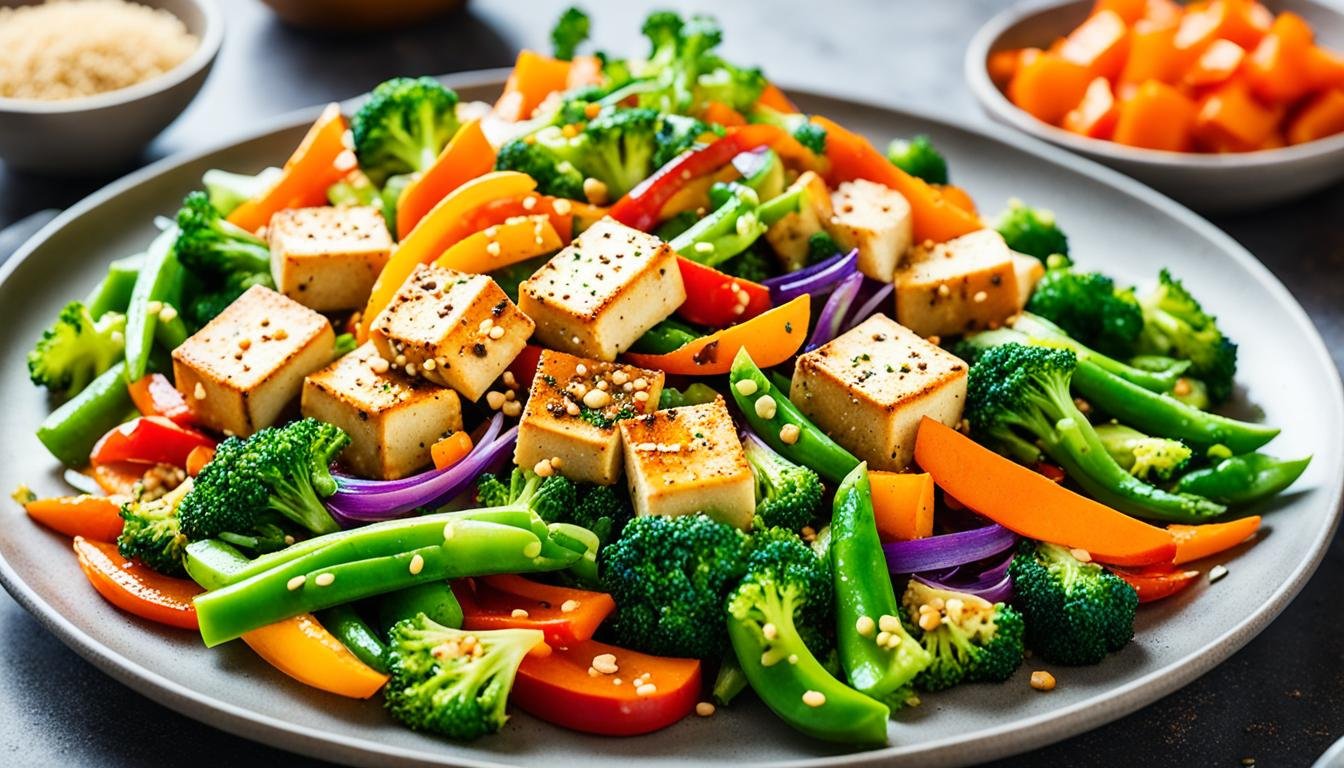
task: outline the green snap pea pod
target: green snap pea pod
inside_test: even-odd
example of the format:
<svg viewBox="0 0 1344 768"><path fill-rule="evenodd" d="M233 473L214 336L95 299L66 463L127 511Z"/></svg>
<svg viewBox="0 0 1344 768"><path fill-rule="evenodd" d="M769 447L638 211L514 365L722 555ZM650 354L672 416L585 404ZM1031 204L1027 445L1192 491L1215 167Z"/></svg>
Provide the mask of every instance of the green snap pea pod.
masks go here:
<svg viewBox="0 0 1344 768"><path fill-rule="evenodd" d="M758 211L761 222L768 227L773 225L789 214L798 212L802 207L805 190L800 188L798 189L788 190L762 203Z"/></svg>
<svg viewBox="0 0 1344 768"><path fill-rule="evenodd" d="M154 334L154 340L161 348L170 352L185 342L189 335L187 326L174 307L171 312L161 311L155 323ZM169 308L166 304L165 311Z"/></svg>
<svg viewBox="0 0 1344 768"><path fill-rule="evenodd" d="M1249 504L1275 495L1285 490L1302 475L1311 460L1310 456L1298 459L1281 459L1261 453L1250 453L1224 459L1213 466L1191 472L1181 477L1176 486L1176 490L1206 497L1225 504Z"/></svg>
<svg viewBox="0 0 1344 768"><path fill-rule="evenodd" d="M129 305L131 295L145 257L143 253L113 261L109 266L106 276L84 301L91 315L95 321L108 312L125 312Z"/></svg>
<svg viewBox="0 0 1344 768"><path fill-rule="evenodd" d="M1178 439L1198 449L1206 449L1219 444L1225 445L1235 454L1252 452L1272 440L1281 430L1271 426L1240 421L1199 410L1172 397L1152 392L1104 370L1088 360L1079 360L1071 381L1078 393L1093 405L1121 422L1150 435Z"/></svg>
<svg viewBox="0 0 1344 768"><path fill-rule="evenodd" d="M531 531L488 522L447 518L438 518L438 534L427 542L422 518L414 519L407 528L416 532L402 537L397 529L382 529L360 536L368 528L345 532L352 535L264 572L197 597L195 602L202 640L210 647L229 641L249 631L283 619L382 594L418 584L454 578L505 573L525 573L558 570L570 566L579 555L567 550L568 559L542 557L542 541ZM399 545L396 554L383 554L390 540Z"/></svg>
<svg viewBox="0 0 1344 768"><path fill-rule="evenodd" d="M217 539L204 539L188 544L188 556L184 560L184 565L189 577L206 590L218 589L242 578L241 574L254 562L232 545Z"/></svg>
<svg viewBox="0 0 1344 768"><path fill-rule="evenodd" d="M46 417L36 431L36 436L51 453L69 467L81 467L87 464L92 448L105 433L125 420L134 408L126 383L126 365L119 362L96 378L76 396L61 405Z"/></svg>
<svg viewBox="0 0 1344 768"><path fill-rule="evenodd" d="M464 616L463 611L447 581L436 581L409 587L383 595L378 602L378 624L384 638L396 623L408 618L412 618L421 613L440 624L453 628L461 628Z"/></svg>
<svg viewBox="0 0 1344 768"><path fill-rule="evenodd" d="M661 393L658 406L660 410L676 407L682 407L710 403L714 402L719 396L719 392L703 382L693 382L681 390L671 387L664 387Z"/></svg>
<svg viewBox="0 0 1344 768"><path fill-rule="evenodd" d="M732 193L727 200L671 241L668 245L679 255L708 266L715 266L745 250L766 231L767 227L761 220L758 213L759 197L754 190L740 184L727 184Z"/></svg>
<svg viewBox="0 0 1344 768"><path fill-rule="evenodd" d="M1189 362L1176 362L1160 370L1154 370L1137 367L1104 355L1081 344L1067 335L1060 327L1043 318L1024 311L1013 324L1013 330L1026 334L1033 344L1067 349L1074 352L1080 363L1086 359L1098 367L1152 392L1165 393L1171 391L1180 377L1189 367Z"/></svg>
<svg viewBox="0 0 1344 768"><path fill-rule="evenodd" d="M556 545L576 553L579 557L567 568L581 584L595 586L599 584L597 558L601 543L596 534L584 527L568 523L553 523L548 526L548 539Z"/></svg>
<svg viewBox="0 0 1344 768"><path fill-rule="evenodd" d="M386 673L386 666L383 660L385 645L375 631L369 626L351 605L339 605L322 611L316 615L319 623L360 660L368 666L380 672Z"/></svg>
<svg viewBox="0 0 1344 768"><path fill-rule="evenodd" d="M769 199L780 195L784 190L784 168L778 156L773 150L765 148L748 153L756 156L760 164L742 177L741 182L755 191L761 199ZM734 164L741 172L742 166L738 165L736 158Z"/></svg>
<svg viewBox="0 0 1344 768"><path fill-rule="evenodd" d="M743 347L735 358L729 372L730 392L751 428L773 449L793 462L809 467L831 482L840 482L859 465L858 459L834 441L801 413L788 397L788 392L776 389ZM775 414L769 419L757 412L756 401L767 394L775 401ZM799 429L797 440L788 444L780 439L781 427L792 425Z"/></svg>
<svg viewBox="0 0 1344 768"><path fill-rule="evenodd" d="M855 689L884 702L903 698L913 678L930 663L930 654L902 628L899 621L900 609L877 532L866 464L859 464L839 485L836 492L830 531L830 547L835 583L837 634L837 650L848 680ZM882 646L877 642L878 631L888 634L890 641Z"/></svg>
<svg viewBox="0 0 1344 768"><path fill-rule="evenodd" d="M129 381L137 381L146 373L158 318L158 310L151 312L152 303L161 303L180 287L181 267L174 253L174 244L177 234L177 227L170 227L155 238L147 251L144 264L134 285L127 310L126 343L126 375Z"/></svg>

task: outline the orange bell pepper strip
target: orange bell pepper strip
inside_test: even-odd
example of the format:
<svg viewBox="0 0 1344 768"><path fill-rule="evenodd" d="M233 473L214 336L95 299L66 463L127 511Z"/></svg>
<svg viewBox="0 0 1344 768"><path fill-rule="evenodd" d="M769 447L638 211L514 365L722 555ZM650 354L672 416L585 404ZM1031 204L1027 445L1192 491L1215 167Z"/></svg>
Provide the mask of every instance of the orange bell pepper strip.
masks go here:
<svg viewBox="0 0 1344 768"><path fill-rule="evenodd" d="M195 422L194 415L183 396L166 376L160 373L151 373L129 385L128 390L133 402L142 415L147 416L155 415L165 417L182 426L192 426Z"/></svg>
<svg viewBox="0 0 1344 768"><path fill-rule="evenodd" d="M1266 102L1288 104L1304 96L1311 88L1307 62L1314 35L1306 21L1295 14L1286 11L1278 16L1268 32L1247 58L1244 69L1246 79L1256 97Z"/></svg>
<svg viewBox="0 0 1344 768"><path fill-rule="evenodd" d="M338 104L332 103L327 106L305 136L299 146L285 163L279 180L259 197L244 203L227 216L228 221L254 233L268 224L273 213L286 209L325 205L328 187L343 177L354 163L342 163L337 160L347 149L344 144L346 122Z"/></svg>
<svg viewBox="0 0 1344 768"><path fill-rule="evenodd" d="M913 540L932 536L935 502L935 487L932 476L926 473L915 474L878 471L870 471L869 476L874 514L879 536L883 542Z"/></svg>
<svg viewBox="0 0 1344 768"><path fill-rule="evenodd" d="M38 498L25 488L21 488L14 496L33 520L51 529L72 537L79 536L96 541L115 542L122 530L123 521L119 514L121 506L126 497L108 497L85 494L75 496Z"/></svg>
<svg viewBox="0 0 1344 768"><path fill-rule="evenodd" d="M1139 603L1148 603L1171 596L1194 584L1200 575L1198 570L1178 570L1168 566L1158 566L1137 570L1118 568L1112 569L1115 574L1135 589Z"/></svg>
<svg viewBox="0 0 1344 768"><path fill-rule="evenodd" d="M701 669L699 660L657 657L590 640L565 648L559 648L547 657L527 656L519 667L509 701L537 718L580 732L614 736L629 736L648 733L670 726L691 713L700 697ZM596 658L606 654L613 656L617 671L610 674L588 672Z"/></svg>
<svg viewBox="0 0 1344 768"><path fill-rule="evenodd" d="M1166 25L1143 20L1136 23L1132 30L1128 57L1116 83L1115 92L1120 99L1126 98L1146 81L1175 82L1181 75L1180 64L1174 41L1177 29L1174 25Z"/></svg>
<svg viewBox="0 0 1344 768"><path fill-rule="evenodd" d="M1292 144L1300 144L1344 132L1344 90L1332 90L1320 94L1309 101L1296 115L1289 124L1286 136L1288 142Z"/></svg>
<svg viewBox="0 0 1344 768"><path fill-rule="evenodd" d="M472 234L452 245L434 262L435 266L470 273L487 273L533 257L559 250L564 245L547 215L532 215L513 219Z"/></svg>
<svg viewBox="0 0 1344 768"><path fill-rule="evenodd" d="M978 216L978 209L972 197L964 188L950 184L941 184L933 186L946 202L953 205L974 216Z"/></svg>
<svg viewBox="0 0 1344 768"><path fill-rule="evenodd" d="M1171 563L1177 549L1171 533L1128 516L1067 489L1044 476L982 446L956 430L925 416L916 435L915 460L944 491L972 510L1022 536L1087 551L1093 559L1110 564L1138 566Z"/></svg>
<svg viewBox="0 0 1344 768"><path fill-rule="evenodd" d="M1245 49L1230 40L1220 38L1210 43L1191 68L1185 73L1183 82L1192 87L1202 87L1218 85L1227 81L1236 73L1245 57Z"/></svg>
<svg viewBox="0 0 1344 768"><path fill-rule="evenodd" d="M1305 64L1306 74L1310 85L1313 90L1326 90L1335 88L1344 89L1344 56L1317 46L1312 46L1308 51Z"/></svg>
<svg viewBox="0 0 1344 768"><path fill-rule="evenodd" d="M509 171L494 171L466 182L438 202L420 222L395 249L376 280L358 327L357 337L361 344L368 339L368 330L373 320L387 305L416 266L433 260L457 241L446 239L457 231L458 223L467 213L494 199L520 196L532 191L537 183L525 174Z"/></svg>
<svg viewBox="0 0 1344 768"><path fill-rule="evenodd" d="M333 636L310 614L302 614L242 634L243 641L259 656L280 671L303 684L331 693L355 699L367 699L379 691L388 680L387 676L367 666Z"/></svg>
<svg viewBox="0 0 1344 768"><path fill-rule="evenodd" d="M1092 138L1109 139L1113 133L1119 112L1119 107L1113 94L1110 82L1106 78L1098 77L1090 83L1081 102L1063 118L1062 127L1068 131Z"/></svg>
<svg viewBox="0 0 1344 768"><path fill-rule="evenodd" d="M1176 544L1176 553L1173 561L1174 565L1181 565L1202 559L1225 551L1243 543L1255 535L1261 524L1261 516L1252 516L1226 522L1195 525L1171 524L1166 527L1172 534Z"/></svg>
<svg viewBox="0 0 1344 768"><path fill-rule="evenodd" d="M481 129L479 120L471 120L461 126L430 167L404 188L398 199L396 229L399 239L404 239L425 214L439 201L467 181L489 172L494 167L496 152Z"/></svg>
<svg viewBox="0 0 1344 768"><path fill-rule="evenodd" d="M1060 58L1084 66L1092 77L1116 78L1123 66L1128 52L1129 34L1128 23L1117 13L1109 9L1096 12L1075 29L1069 33L1059 52Z"/></svg>
<svg viewBox="0 0 1344 768"><path fill-rule="evenodd" d="M606 593L546 585L515 575L500 575L477 578L472 585L465 581L454 582L453 588L463 611L463 628L469 630L489 630L509 628L539 629L544 633L546 642L554 647L566 648L590 640L602 621L615 610L615 601Z"/></svg>
<svg viewBox="0 0 1344 768"><path fill-rule="evenodd" d="M1092 14L1096 15L1106 11L1114 13L1118 16L1127 24L1132 24L1145 16L1147 9L1147 0L1097 0L1092 9Z"/></svg>
<svg viewBox="0 0 1344 768"><path fill-rule="evenodd" d="M757 101L759 105L790 114L799 112L798 108L787 96L782 90L772 83L767 83Z"/></svg>
<svg viewBox="0 0 1344 768"><path fill-rule="evenodd" d="M197 616L192 600L204 590L194 582L162 575L135 561L122 557L114 543L95 541L77 535L72 542L81 568L92 585L108 602L129 613L154 622L184 629L198 630Z"/></svg>
<svg viewBox="0 0 1344 768"><path fill-rule="evenodd" d="M1201 101L1195 120L1194 131L1197 141L1214 146L1236 148L1248 151L1259 146L1274 133L1286 111L1284 105L1266 106L1255 100L1242 80L1236 79L1227 83Z"/></svg>
<svg viewBox="0 0 1344 768"><path fill-rule="evenodd" d="M726 127L746 125L748 121L742 114L728 105L717 101L710 101L705 107L701 115L701 119L709 123L715 123Z"/></svg>
<svg viewBox="0 0 1344 768"><path fill-rule="evenodd" d="M199 446L191 450L187 457L185 469L188 475L195 478L214 457L216 451L214 447L208 446Z"/></svg>
<svg viewBox="0 0 1344 768"><path fill-rule="evenodd" d="M565 90L569 85L571 62L555 59L525 48L519 53L512 71L507 79L502 93L493 108L496 116L509 121L518 121L530 117L535 109L553 92Z"/></svg>
<svg viewBox="0 0 1344 768"><path fill-rule="evenodd" d="M983 224L976 215L946 200L937 188L897 168L863 136L852 132L825 117L814 117L813 121L827 129L826 154L831 166L825 177L828 184L833 187L844 181L860 178L882 184L899 192L911 206L914 241L918 243L927 240L943 242L982 228Z"/></svg>
<svg viewBox="0 0 1344 768"><path fill-rule="evenodd" d="M90 473L97 484L107 495L123 495L128 496L132 494L136 484L141 481L147 468L146 465L129 462L112 462L114 463L96 464L91 466Z"/></svg>
<svg viewBox="0 0 1344 768"><path fill-rule="evenodd" d="M473 447L473 442L470 434L462 429L436 442L431 447L431 459L436 469L444 469L458 463L470 453Z"/></svg>
<svg viewBox="0 0 1344 768"><path fill-rule="evenodd" d="M1112 140L1118 143L1136 147L1177 152L1187 151L1190 146L1197 108L1193 101L1172 86L1155 80L1151 80L1142 84L1134 94L1122 102L1113 135Z"/></svg>
<svg viewBox="0 0 1344 768"><path fill-rule="evenodd" d="M810 296L805 294L739 324L697 339L672 352L661 354L627 353L623 357L631 364L676 375L704 376L725 374L729 371L733 359L741 349L746 349L761 368L767 368L781 363L793 356L806 340L810 318Z"/></svg>
<svg viewBox="0 0 1344 768"><path fill-rule="evenodd" d="M572 240L575 221L580 218L594 216L593 221L601 218L605 213L603 209L562 198L536 194L527 194L520 197L506 198L490 201L473 211L462 221L458 232L449 238L455 240L517 217L544 214L550 218L551 224L562 241L567 244ZM595 215L584 209L599 211Z"/></svg>
<svg viewBox="0 0 1344 768"><path fill-rule="evenodd" d="M1025 63L1014 76L1008 87L1007 94L1014 104L1037 119L1050 124L1057 124L1067 112L1080 102L1093 76L1087 66L1065 59L1061 55L1046 52Z"/></svg>

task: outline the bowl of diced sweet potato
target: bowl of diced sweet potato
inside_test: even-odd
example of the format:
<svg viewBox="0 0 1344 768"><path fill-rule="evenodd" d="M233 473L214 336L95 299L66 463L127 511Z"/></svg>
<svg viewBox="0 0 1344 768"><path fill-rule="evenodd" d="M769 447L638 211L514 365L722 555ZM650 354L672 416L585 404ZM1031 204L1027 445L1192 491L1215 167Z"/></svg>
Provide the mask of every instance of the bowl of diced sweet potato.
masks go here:
<svg viewBox="0 0 1344 768"><path fill-rule="evenodd" d="M1307 0L1203 0L1182 5L1170 0L1057 0L1015 7L999 15L978 32L966 55L966 76L982 107L997 121L1107 164L1203 212L1222 212L1260 207L1314 192L1344 179L1344 16L1339 9Z"/></svg>

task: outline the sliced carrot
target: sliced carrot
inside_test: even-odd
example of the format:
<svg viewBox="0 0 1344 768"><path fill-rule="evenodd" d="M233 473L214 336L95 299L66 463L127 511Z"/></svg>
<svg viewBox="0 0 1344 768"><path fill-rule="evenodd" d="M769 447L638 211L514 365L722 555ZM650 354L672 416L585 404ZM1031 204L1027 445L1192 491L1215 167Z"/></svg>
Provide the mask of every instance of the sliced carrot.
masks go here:
<svg viewBox="0 0 1344 768"><path fill-rule="evenodd" d="M470 453L473 447L472 439L469 433L464 430L459 430L431 445L431 458L436 469L444 469L458 463Z"/></svg>
<svg viewBox="0 0 1344 768"><path fill-rule="evenodd" d="M210 446L197 446L191 450L187 457L185 469L188 475L195 478L214 457L216 449Z"/></svg>
<svg viewBox="0 0 1344 768"><path fill-rule="evenodd" d="M710 101L705 107L701 116L705 122L728 126L738 126L747 124L747 119L739 112L728 105L718 101Z"/></svg>
<svg viewBox="0 0 1344 768"><path fill-rule="evenodd" d="M1274 133L1285 112L1283 105L1265 106L1256 100L1242 80L1235 78L1201 100L1195 120L1194 133L1197 140L1209 146L1236 148L1248 151L1259 146Z"/></svg>
<svg viewBox="0 0 1344 768"><path fill-rule="evenodd" d="M1308 51L1305 64L1306 75L1312 90L1325 90L1335 88L1344 88L1344 56L1317 46L1312 46Z"/></svg>
<svg viewBox="0 0 1344 768"><path fill-rule="evenodd" d="M1062 127L1068 131L1093 138L1109 139L1112 135L1119 112L1119 107L1115 98L1109 81L1103 77L1097 77L1090 83L1081 102L1064 117Z"/></svg>
<svg viewBox="0 0 1344 768"><path fill-rule="evenodd" d="M338 104L332 103L327 106L309 130L298 147L285 163L279 180L259 197L245 202L228 215L229 221L249 231L254 232L267 225L274 213L286 209L325 205L327 188L343 177L353 163L346 165L337 160L347 150L344 143L346 123Z"/></svg>
<svg viewBox="0 0 1344 768"><path fill-rule="evenodd" d="M494 166L496 153L481 129L479 120L472 120L462 125L431 166L404 189L398 198L396 227L399 238L404 239L425 214L447 195L467 181L489 172Z"/></svg>
<svg viewBox="0 0 1344 768"><path fill-rule="evenodd" d="M935 189L947 203L951 204L974 216L978 216L978 209L972 197L964 188L950 184L933 185Z"/></svg>
<svg viewBox="0 0 1344 768"><path fill-rule="evenodd" d="M1046 52L1021 66L1008 87L1008 96L1015 105L1038 119L1051 124L1057 124L1066 113L1080 102L1092 77L1087 66L1064 59L1061 55Z"/></svg>
<svg viewBox="0 0 1344 768"><path fill-rule="evenodd" d="M22 505L29 516L42 525L69 536L79 536L96 541L115 542L122 530L123 521L119 513L125 497L108 497L85 495L23 500Z"/></svg>
<svg viewBox="0 0 1344 768"><path fill-rule="evenodd" d="M672 352L660 354L626 353L623 357L633 365L663 371L670 374L700 376L727 374L734 357L744 347L762 369L783 363L795 354L807 338L810 318L810 296L805 294L739 324L699 338Z"/></svg>
<svg viewBox="0 0 1344 768"><path fill-rule="evenodd" d="M301 683L330 693L357 699L368 699L384 686L389 677L366 665L329 632L310 614L302 614L244 633L241 638L257 655L282 672Z"/></svg>
<svg viewBox="0 0 1344 768"><path fill-rule="evenodd" d="M1245 49L1230 40L1220 38L1210 43L1191 68L1186 71L1183 80L1185 84L1194 87L1200 87L1218 85L1225 82L1236 73L1245 57Z"/></svg>
<svg viewBox="0 0 1344 768"><path fill-rule="evenodd" d="M569 85L571 62L555 59L531 50L525 49L519 52L514 67L507 80L501 95L494 106L494 113L500 118L511 121L519 121L530 117L535 109L552 93L565 90Z"/></svg>
<svg viewBox="0 0 1344 768"><path fill-rule="evenodd" d="M1093 7L1092 12L1094 16L1103 12L1113 12L1127 24L1132 24L1144 17L1147 7L1147 0L1097 0Z"/></svg>
<svg viewBox="0 0 1344 768"><path fill-rule="evenodd" d="M1141 85L1132 96L1122 102L1113 137L1114 142L1131 146L1168 151L1185 151L1189 148L1196 114L1196 105L1192 100L1171 86L1155 80L1149 80Z"/></svg>
<svg viewBox="0 0 1344 768"><path fill-rule="evenodd" d="M1299 144L1344 132L1344 90L1332 90L1320 94L1310 100L1290 122L1286 136L1288 143Z"/></svg>
<svg viewBox="0 0 1344 768"><path fill-rule="evenodd" d="M1174 42L1177 27L1144 20L1136 23L1132 31L1129 54L1117 82L1116 93L1122 99L1146 81L1153 80L1164 82L1173 82L1180 76L1179 59Z"/></svg>
<svg viewBox="0 0 1344 768"><path fill-rule="evenodd" d="M767 83L758 100L758 104L779 111L792 114L800 111L782 90L772 83Z"/></svg>
<svg viewBox="0 0 1344 768"><path fill-rule="evenodd" d="M483 273L490 272L533 257L557 251L564 245L547 215L540 214L515 218L472 234L454 244L435 260L435 266L471 273Z"/></svg>
<svg viewBox="0 0 1344 768"><path fill-rule="evenodd" d="M1176 546L1176 551L1173 564L1180 565L1202 559L1224 551L1243 543L1257 532L1261 523L1261 516L1251 516L1227 522L1196 525L1170 524L1167 528L1173 536Z"/></svg>
<svg viewBox="0 0 1344 768"><path fill-rule="evenodd" d="M935 487L932 476L926 473L921 474L870 471L869 475L876 524L880 538L884 541L903 541L924 538L932 535L934 517Z"/></svg>
<svg viewBox="0 0 1344 768"><path fill-rule="evenodd" d="M563 648L591 639L600 624L615 610L616 605L611 595L600 592L547 585L515 575L498 575L476 579L474 584L454 582L454 590L463 608L463 629L486 630L509 628L529 628L543 630L548 644Z"/></svg>
<svg viewBox="0 0 1344 768"><path fill-rule="evenodd" d="M1023 536L1088 551L1098 561L1120 565L1142 565L1170 563L1177 549L1169 532L1130 517L1058 485L1047 478L984 447L950 427L925 416L921 422L916 438L915 459L922 469L932 475L938 486L974 511Z"/></svg>
<svg viewBox="0 0 1344 768"><path fill-rule="evenodd" d="M1295 14L1286 11L1278 16L1268 32L1247 58L1244 70L1252 92L1261 100L1273 103L1291 103L1305 95L1311 87L1307 61L1314 35L1306 21Z"/></svg>
<svg viewBox="0 0 1344 768"><path fill-rule="evenodd" d="M1116 78L1123 67L1128 50L1129 36L1128 23L1117 13L1109 9L1096 12L1069 34L1059 52L1061 58L1084 67L1092 77Z"/></svg>
<svg viewBox="0 0 1344 768"><path fill-rule="evenodd" d="M185 629L199 629L193 599L203 591L197 584L189 580L164 576L135 561L129 560L121 556L115 544L87 539L77 535L72 543L80 565L92 585L106 600L124 611L158 623Z"/></svg>

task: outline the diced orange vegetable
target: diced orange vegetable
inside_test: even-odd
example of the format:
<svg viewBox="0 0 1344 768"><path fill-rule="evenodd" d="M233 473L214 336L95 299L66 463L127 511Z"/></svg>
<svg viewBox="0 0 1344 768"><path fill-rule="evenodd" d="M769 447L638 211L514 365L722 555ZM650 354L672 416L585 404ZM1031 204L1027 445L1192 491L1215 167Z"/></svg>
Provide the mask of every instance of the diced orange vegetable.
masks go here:
<svg viewBox="0 0 1344 768"><path fill-rule="evenodd" d="M1273 21L1273 16L1264 6L1254 0L1214 0L1212 5L1221 5L1223 9L1221 23L1218 29L1219 37L1227 39L1246 49L1253 49L1270 29Z"/></svg>
<svg viewBox="0 0 1344 768"><path fill-rule="evenodd" d="M1092 78L1087 67L1047 52L1022 65L1009 85L1008 96L1014 104L1038 119L1051 124L1057 124L1066 113L1080 102Z"/></svg>
<svg viewBox="0 0 1344 768"><path fill-rule="evenodd" d="M260 657L285 674L306 685L331 693L351 698L366 699L374 695L387 682L388 677L363 663L310 614L302 614L244 633L241 638Z"/></svg>
<svg viewBox="0 0 1344 768"><path fill-rule="evenodd" d="M919 474L870 471L869 476L876 524L880 538L884 541L903 541L924 538L932 535L934 518L935 488L932 476L926 473Z"/></svg>
<svg viewBox="0 0 1344 768"><path fill-rule="evenodd" d="M1096 15L1108 11L1114 13L1127 24L1132 24L1145 16L1147 8L1147 0L1097 0L1093 7L1092 14Z"/></svg>
<svg viewBox="0 0 1344 768"><path fill-rule="evenodd" d="M1126 98L1143 83L1149 80L1157 80L1163 82L1174 82L1179 75L1179 60L1174 42L1177 27L1169 25L1162 25L1144 20L1136 23L1131 33L1129 55L1117 81L1115 92L1120 99Z"/></svg>
<svg viewBox="0 0 1344 768"><path fill-rule="evenodd" d="M782 90L772 83L767 83L758 100L758 104L784 113L798 113L798 109Z"/></svg>
<svg viewBox="0 0 1344 768"><path fill-rule="evenodd" d="M115 544L87 539L77 535L72 542L81 568L97 592L115 606L131 614L165 625L194 630L199 628L193 601L203 590L193 581L161 575L140 563L122 557Z"/></svg>
<svg viewBox="0 0 1344 768"><path fill-rule="evenodd" d="M742 114L726 104L716 101L710 101L704 109L701 117L704 121L725 126L738 126L747 124L747 120Z"/></svg>
<svg viewBox="0 0 1344 768"><path fill-rule="evenodd" d="M425 214L447 195L467 181L489 172L494 166L496 153L481 129L480 120L472 120L462 125L431 166L404 189L398 198L396 228L399 239L404 239Z"/></svg>
<svg viewBox="0 0 1344 768"><path fill-rule="evenodd" d="M1262 101L1287 104L1297 100L1311 89L1307 62L1314 35L1306 21L1296 14L1285 12L1277 17L1269 31L1247 58L1244 71L1252 92Z"/></svg>
<svg viewBox="0 0 1344 768"><path fill-rule="evenodd" d="M1090 83L1081 102L1064 117L1062 127L1068 131L1093 138L1106 139L1111 138L1119 112L1119 108L1111 88L1110 82L1104 77L1097 77Z"/></svg>
<svg viewBox="0 0 1344 768"><path fill-rule="evenodd" d="M933 185L936 190L946 202L953 205L974 216L978 216L978 209L972 197L964 188L950 184Z"/></svg>
<svg viewBox="0 0 1344 768"><path fill-rule="evenodd" d="M1173 0L1147 0L1143 20L1164 26L1174 26L1178 24L1183 12L1182 6Z"/></svg>
<svg viewBox="0 0 1344 768"><path fill-rule="evenodd" d="M616 605L612 597L607 593L547 585L515 575L497 575L475 579L473 585L463 581L455 582L453 588L464 610L463 628L470 630L488 630L508 628L539 629L545 634L546 642L556 647L568 647L591 639L598 627L615 609Z"/></svg>
<svg viewBox="0 0 1344 768"><path fill-rule="evenodd" d="M1193 101L1171 86L1155 80L1149 80L1141 85L1133 95L1122 102L1113 137L1114 142L1131 146L1170 151L1186 151L1189 147L1197 107Z"/></svg>
<svg viewBox="0 0 1344 768"><path fill-rule="evenodd" d="M1286 136L1289 144L1300 144L1344 132L1344 90L1337 89L1321 93L1309 101L1290 122Z"/></svg>
<svg viewBox="0 0 1344 768"><path fill-rule="evenodd" d="M23 500L22 504L29 517L41 524L56 531L72 537L79 536L96 541L115 542L122 530L123 521L119 514L122 503L127 497L102 497L85 494L76 496Z"/></svg>
<svg viewBox="0 0 1344 768"><path fill-rule="evenodd" d="M1282 131L1276 130L1262 142L1256 149L1261 150L1276 149L1286 147L1288 143L1286 138Z"/></svg>
<svg viewBox="0 0 1344 768"><path fill-rule="evenodd" d="M519 54L501 95L494 106L494 113L501 118L510 121L517 121L529 118L533 112L551 93L565 90L569 85L571 62L558 60L525 48Z"/></svg>
<svg viewBox="0 0 1344 768"><path fill-rule="evenodd" d="M1196 525L1172 524L1167 527L1172 534L1177 548L1173 563L1179 565L1202 559L1230 549L1246 541L1257 532L1261 522L1260 516L1252 516L1227 522Z"/></svg>
<svg viewBox="0 0 1344 768"><path fill-rule="evenodd" d="M490 272L533 257L559 250L564 245L547 215L540 214L512 219L472 234L452 245L434 262L435 266L471 273L483 273Z"/></svg>
<svg viewBox="0 0 1344 768"><path fill-rule="evenodd" d="M1001 88L1005 87L1016 73L1021 55L1021 49L1007 49L989 53L986 64L988 73L992 81Z"/></svg>
<svg viewBox="0 0 1344 768"><path fill-rule="evenodd" d="M624 358L631 364L676 375L718 375L727 373L734 358L744 347L761 368L767 368L784 362L795 354L807 338L810 318L810 295L803 295L742 323L694 340L680 348L664 354L625 353Z"/></svg>
<svg viewBox="0 0 1344 768"><path fill-rule="evenodd" d="M1312 90L1325 90L1335 88L1344 88L1344 56L1318 46L1312 46L1308 51L1305 64L1307 77Z"/></svg>
<svg viewBox="0 0 1344 768"><path fill-rule="evenodd" d="M1129 30L1127 23L1118 13L1110 10L1097 11L1069 34L1058 52L1061 58L1084 67L1092 77L1116 78L1123 67L1128 50Z"/></svg>
<svg viewBox="0 0 1344 768"><path fill-rule="evenodd" d="M346 129L346 123L338 104L332 103L327 106L305 136L299 146L284 164L279 180L259 197L242 204L227 216L229 221L253 233L268 224L273 213L286 209L324 205L328 187L343 177L350 168L337 161L342 154L347 151L343 139Z"/></svg>
<svg viewBox="0 0 1344 768"><path fill-rule="evenodd" d="M436 442L431 447L431 458L436 469L444 469L454 465L459 462L471 452L473 445L472 439L469 433L463 430L459 430Z"/></svg>
<svg viewBox="0 0 1344 768"><path fill-rule="evenodd" d="M1247 150L1256 148L1274 133L1285 112L1283 105L1266 107L1253 98L1243 81L1234 79L1203 99L1196 116L1194 131L1197 140L1209 146L1222 147L1235 147Z"/></svg>
<svg viewBox="0 0 1344 768"><path fill-rule="evenodd" d="M1183 71L1192 65L1214 40L1218 39L1227 11L1225 4L1215 1L1201 8L1189 7L1179 22L1173 42L1176 49L1179 63L1179 69Z"/></svg>
<svg viewBox="0 0 1344 768"><path fill-rule="evenodd" d="M1211 42L1194 64L1184 75L1184 83L1193 87L1198 87L1218 85L1228 80L1239 68L1245 56L1245 49L1230 40L1220 38Z"/></svg>
<svg viewBox="0 0 1344 768"><path fill-rule="evenodd" d="M185 468L188 475L192 477L197 476L214 457L216 450L214 447L206 446L197 446L188 454Z"/></svg>
<svg viewBox="0 0 1344 768"><path fill-rule="evenodd" d="M949 494L974 511L1023 536L1085 550L1097 561L1119 565L1169 564L1177 550L1170 532L1130 517L1058 485L1047 478L984 447L954 429L926 416L921 422L916 438L915 459L921 468L932 475L935 482Z"/></svg>

